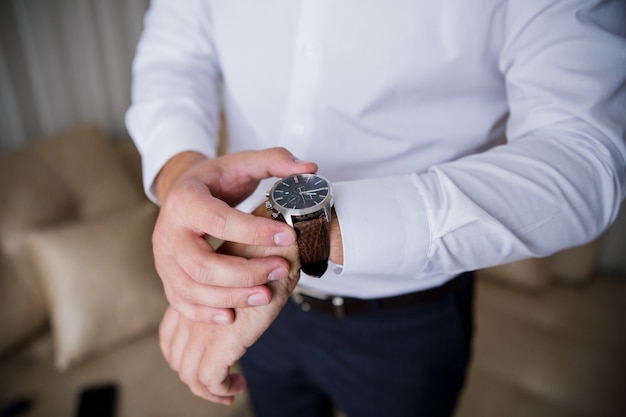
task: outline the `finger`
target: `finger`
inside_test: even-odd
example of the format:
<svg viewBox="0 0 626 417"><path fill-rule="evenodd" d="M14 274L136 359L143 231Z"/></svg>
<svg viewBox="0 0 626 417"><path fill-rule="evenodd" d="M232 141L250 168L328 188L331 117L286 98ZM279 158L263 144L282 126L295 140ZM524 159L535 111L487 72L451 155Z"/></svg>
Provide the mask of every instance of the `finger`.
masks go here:
<svg viewBox="0 0 626 417"><path fill-rule="evenodd" d="M166 284L165 289L166 297L171 306L172 310L186 318L192 321L206 323L213 323L221 325L227 325L233 322L235 317L234 312L231 308L216 308L190 302L177 295L174 291L170 290L170 286ZM163 331L167 331L166 326ZM163 336L171 338L173 336ZM164 322L161 326L165 326Z"/></svg>
<svg viewBox="0 0 626 417"><path fill-rule="evenodd" d="M207 193L188 193L186 211L183 215L188 225L193 225L195 229L188 229L188 233L196 233L201 232L225 241L230 241L260 246L288 246L294 244L296 236L294 229L284 223L267 218L254 216L231 207L226 203L213 197Z"/></svg>
<svg viewBox="0 0 626 417"><path fill-rule="evenodd" d="M154 230L153 241L159 248L157 252L168 247L168 240L174 236L174 231L185 231L188 235L200 237L207 235L226 241L231 241L263 246L287 246L295 243L295 232L291 227L284 223L242 212L232 207L225 202L213 196L206 186L196 182L184 182L170 191L162 209Z"/></svg>
<svg viewBox="0 0 626 417"><path fill-rule="evenodd" d="M166 296L169 302L180 312L189 317L188 311L191 303L214 308L233 308L266 305L271 301L271 290L264 285L259 285L251 287L234 287L209 285L200 283L190 277L172 260L161 258L159 262L159 274L162 279ZM237 281L237 271L225 270L226 276L230 273L234 285ZM255 268L256 260L243 260L250 263L245 268ZM206 310L203 317L197 316L194 321L205 319L212 310ZM287 275L288 271L284 270L281 274ZM229 281L224 281L224 285L229 285ZM222 257L232 257L225 255L218 255ZM263 282L268 282L267 276Z"/></svg>
<svg viewBox="0 0 626 417"><path fill-rule="evenodd" d="M204 368L202 355L204 349L199 349L195 346L193 350L189 349L185 352L185 363L181 366L186 370L181 375L181 379L187 384L194 395L204 398L210 401L222 404L230 404L234 401L234 396L244 391L247 386L245 379L240 375L228 375L229 367L222 368L222 373L212 376L222 382L216 385L220 387L224 386L229 387L224 389L220 388L215 392L210 388L216 384L206 381L203 381L200 376L202 368Z"/></svg>
<svg viewBox="0 0 626 417"><path fill-rule="evenodd" d="M171 351L171 346L176 326L177 326L179 315L180 314L170 307L169 306L163 317L159 326L159 345L166 362L170 363Z"/></svg>
<svg viewBox="0 0 626 417"><path fill-rule="evenodd" d="M181 359L178 371L179 377L183 383L189 386L192 391L195 394L203 386L200 382L198 374L201 364L201 360L204 350L203 344L196 342L193 338L188 340L184 350L184 354Z"/></svg>
<svg viewBox="0 0 626 417"><path fill-rule="evenodd" d="M211 402L224 405L231 405L234 401L234 396L219 396L215 395L208 390L205 386L200 383L196 385L190 386L189 387L192 393L197 396Z"/></svg>
<svg viewBox="0 0 626 417"><path fill-rule="evenodd" d="M245 391L247 387L247 382L243 376L239 374L232 374L227 376L225 380L223 385L228 388L223 391L230 393L228 394L218 394L214 392L210 391L210 389L205 386L202 387L210 395L218 401L223 404L230 405L234 400L235 396Z"/></svg>
<svg viewBox="0 0 626 417"><path fill-rule="evenodd" d="M205 390L212 395L219 398L234 398L234 396L244 391L247 387L247 383L244 377L239 374L230 373L230 361L226 358L227 354L219 356L219 361L203 359L202 362L203 366L198 368L198 377L200 382Z"/></svg>
<svg viewBox="0 0 626 417"><path fill-rule="evenodd" d="M318 165L312 162L302 161L298 159L290 152L286 149L281 147L276 147L258 151L247 151L230 154L223 158L220 162L227 166L225 170L226 173L232 173L232 177L236 179L241 178L245 178L244 172L240 172L243 168L250 177L258 180L273 177L283 177L295 174L304 173L317 173ZM245 167L238 170L234 170L230 167Z"/></svg>
<svg viewBox="0 0 626 417"><path fill-rule="evenodd" d="M177 293L170 297L175 305L189 304L183 307L186 311L191 306L193 310L203 306L208 308L195 313L195 321L204 321L222 312L214 309L223 309L253 307L264 306L270 303L272 295L271 290L266 286L261 286L249 288L234 288L207 286L193 282L189 285L186 285L184 289L173 289Z"/></svg>
<svg viewBox="0 0 626 417"><path fill-rule="evenodd" d="M202 381L200 377L202 370L208 367L214 367L220 370L220 372L212 376L220 381L227 381L227 385L231 385L229 373L229 367L221 356L216 357L213 351L215 345L221 338L220 334L222 328L195 323L184 322L183 318L183 322L189 325L188 331L194 333L196 337L191 337L187 338L178 373L180 378L190 389L195 395L217 403L226 404L230 404L234 399L234 395L243 391L246 387L245 380L241 377L233 379L235 385L233 390L219 394L210 390L207 383ZM210 337L199 337L199 332Z"/></svg>
<svg viewBox="0 0 626 417"><path fill-rule="evenodd" d="M175 261L187 276L200 283L216 286L233 287L251 287L265 284L269 281L283 279L287 277L290 266L287 260L279 256L262 257L254 259L247 259L241 256L230 256L226 254L216 253L211 246L205 239L185 233L173 235L172 240L174 250L174 259L168 259L168 262Z"/></svg>
<svg viewBox="0 0 626 417"><path fill-rule="evenodd" d="M212 393L202 384L200 384L189 387L192 393L197 396L211 402L224 405L231 405L234 401L234 396L218 396Z"/></svg>
<svg viewBox="0 0 626 417"><path fill-rule="evenodd" d="M182 319L177 325L174 330L174 334L171 341L170 346L170 359L169 363L171 368L176 371L179 371L186 345L189 339L189 329L185 322Z"/></svg>
<svg viewBox="0 0 626 417"><path fill-rule="evenodd" d="M238 394L242 393L247 387L247 382L243 375L237 374L228 374L228 369L226 369L226 377L216 380L221 381L217 383L211 379L200 377L200 381L208 392L218 397L225 398L233 397Z"/></svg>
<svg viewBox="0 0 626 417"><path fill-rule="evenodd" d="M243 376L235 376L232 378L228 373L230 367L222 367L222 372L218 375L214 375L214 377L226 382L223 383L233 387L233 389L227 390L220 390L224 393L218 393L211 390L212 383L203 380L201 376L203 370L206 366L206 357L199 357L195 356L189 359L189 365L193 370L189 373L192 374L188 385L191 391L195 395L215 403L230 405L234 400L234 396L244 391L247 386L247 384ZM207 353L205 348L203 353Z"/></svg>
<svg viewBox="0 0 626 417"><path fill-rule="evenodd" d="M174 297L175 303L171 304L172 308L176 310L181 315L187 319L193 321L208 324L228 325L232 323L235 318L234 310L230 308L218 308L208 307L203 305L191 303L185 301Z"/></svg>

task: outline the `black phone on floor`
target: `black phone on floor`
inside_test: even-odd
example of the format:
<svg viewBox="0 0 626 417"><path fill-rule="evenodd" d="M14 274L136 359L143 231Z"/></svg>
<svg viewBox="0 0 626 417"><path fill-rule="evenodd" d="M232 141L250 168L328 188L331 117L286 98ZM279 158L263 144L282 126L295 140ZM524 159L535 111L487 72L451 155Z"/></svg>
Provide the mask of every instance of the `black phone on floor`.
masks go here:
<svg viewBox="0 0 626 417"><path fill-rule="evenodd" d="M103 384L97 385L87 386L80 391L78 401L75 417L115 417L117 403L118 391L116 384Z"/></svg>

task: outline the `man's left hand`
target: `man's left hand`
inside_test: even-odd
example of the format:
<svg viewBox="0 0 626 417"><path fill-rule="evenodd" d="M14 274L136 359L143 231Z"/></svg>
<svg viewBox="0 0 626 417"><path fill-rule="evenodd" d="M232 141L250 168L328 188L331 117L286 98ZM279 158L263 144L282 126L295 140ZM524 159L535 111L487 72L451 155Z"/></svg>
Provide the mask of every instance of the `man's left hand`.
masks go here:
<svg viewBox="0 0 626 417"><path fill-rule="evenodd" d="M231 373L231 368L272 323L283 307L298 281L300 269L298 248L295 244L286 248L253 246L227 242L221 246L219 252L250 258L278 255L288 260L291 267L288 279L276 281L267 284L272 292L272 299L269 305L251 308L235 308L235 322L226 326L215 324L192 321L170 307L166 312L161 323L159 331L161 350L170 367L178 373L181 379L195 395L213 402L224 404L231 404L235 396L245 390L247 385L243 375Z"/></svg>

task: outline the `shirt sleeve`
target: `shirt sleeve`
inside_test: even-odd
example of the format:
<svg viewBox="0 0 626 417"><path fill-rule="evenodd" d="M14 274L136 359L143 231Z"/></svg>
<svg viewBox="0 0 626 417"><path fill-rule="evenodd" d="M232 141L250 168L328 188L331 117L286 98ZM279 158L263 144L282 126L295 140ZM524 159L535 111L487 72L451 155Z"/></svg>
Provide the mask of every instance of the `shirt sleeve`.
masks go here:
<svg viewBox="0 0 626 417"><path fill-rule="evenodd" d="M144 20L144 30L138 44L133 66L132 103L126 115L126 125L142 157L144 189L149 198L156 202L152 186L161 167L174 155L183 151L195 151L213 158L217 152L219 124L219 85L221 76L216 54L211 39L210 17L205 2L194 0L185 1L184 6L178 2L163 0L153 0Z"/></svg>
<svg viewBox="0 0 626 417"><path fill-rule="evenodd" d="M344 240L343 274L395 274L423 278L453 274L530 257L543 257L568 247L585 243L601 234L615 219L626 190L625 148L626 114L626 14L624 2L554 1L508 1L504 46L500 55L499 67L505 78L510 111L506 144L482 153L432 167L426 172L395 178L338 184L336 208Z"/></svg>

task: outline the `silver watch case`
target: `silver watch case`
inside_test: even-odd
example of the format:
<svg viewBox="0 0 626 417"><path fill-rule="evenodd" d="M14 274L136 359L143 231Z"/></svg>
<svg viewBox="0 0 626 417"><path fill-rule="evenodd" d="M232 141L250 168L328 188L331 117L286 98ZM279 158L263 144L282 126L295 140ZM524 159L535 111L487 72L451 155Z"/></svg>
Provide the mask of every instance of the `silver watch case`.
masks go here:
<svg viewBox="0 0 626 417"><path fill-rule="evenodd" d="M316 174L296 174L287 178L297 175L307 177L317 177L323 179L328 185L329 191L326 197L320 202L310 207L295 209L282 206L273 199L275 189L285 178L277 181L266 194L268 200L266 203L266 209L274 211L273 217L277 218L279 214L282 215L286 223L292 227L295 222L303 221L324 216L329 223L331 220L331 212L334 201L332 184L325 178Z"/></svg>

